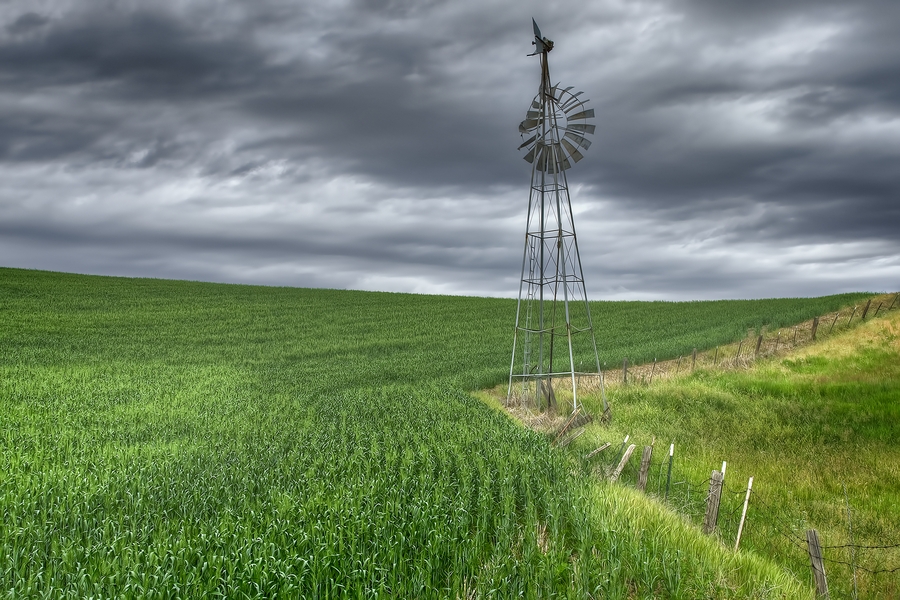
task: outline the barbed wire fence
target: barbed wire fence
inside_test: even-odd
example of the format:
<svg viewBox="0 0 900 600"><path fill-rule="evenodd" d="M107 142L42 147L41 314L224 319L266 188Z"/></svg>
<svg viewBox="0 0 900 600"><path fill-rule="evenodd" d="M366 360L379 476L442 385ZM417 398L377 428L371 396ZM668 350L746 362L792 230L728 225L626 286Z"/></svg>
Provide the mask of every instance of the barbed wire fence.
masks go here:
<svg viewBox="0 0 900 600"><path fill-rule="evenodd" d="M786 500L784 495L760 482L748 493L749 482L740 482L725 477L719 497L713 533L724 545L737 548L739 531L744 530L740 541L741 547L749 548L777 558L801 580L812 577L810 551L807 534L814 522L799 500ZM819 550L829 579L855 600L875 588L892 597L900 593L900 540L885 540L881 543L853 543L855 539L866 540L883 539L882 527L859 519L858 514L845 531L831 523L826 534L835 543L822 543ZM693 523L700 525L708 513L713 476L704 478L679 463L672 444L663 456L655 449L646 468L644 491L686 517ZM621 464L627 453L627 439L619 444L609 444L602 459L590 453L584 457L589 461L594 461L593 470L599 477L606 478L618 470L617 482L626 485L637 485L641 478L641 462L633 457ZM846 517L852 511L848 500Z"/></svg>
<svg viewBox="0 0 900 600"><path fill-rule="evenodd" d="M853 519L850 501L846 502L847 532L835 527L833 518L825 536L840 543L818 543L818 532L810 528L813 521L799 501L786 501L784 495L767 490L765 485L750 492L747 485L724 478L725 466L723 462L722 487L718 494L713 534L724 543L737 545L744 538L746 546L777 557L801 579L805 576L815 580L815 562L809 538L809 531L815 531L823 578L825 572L856 600L869 589L876 588L892 597L900 597L900 540L885 540L881 543L853 543L857 540L883 540L880 526ZM794 326L773 331L748 331L748 337L734 344L699 353L695 350L679 359L636 366L623 359L621 369L606 371L607 382L624 385L645 384L701 368L731 369L748 367L755 361L844 331L851 327L888 311L900 309L900 293L873 297L863 304L824 315ZM701 524L707 516L713 480L681 467L672 454L673 444L668 454L661 459L652 454L643 478L645 492L665 503L694 523ZM616 480L626 484L641 481L640 461L625 460L628 438L618 446L611 443L595 472L604 478L617 471ZM741 530L756 531L741 538Z"/></svg>
<svg viewBox="0 0 900 600"><path fill-rule="evenodd" d="M691 372L699 368L720 370L743 369L750 367L759 359L774 356L845 331L853 326L872 319L885 312L900 309L900 293L876 295L863 303L821 315L790 327L783 327L770 331L764 326L759 329L749 329L746 337L733 343L720 345L710 350L699 351L695 348L674 359L636 365L627 357L611 364L620 366L604 369L604 382L608 385L647 385Z"/></svg>

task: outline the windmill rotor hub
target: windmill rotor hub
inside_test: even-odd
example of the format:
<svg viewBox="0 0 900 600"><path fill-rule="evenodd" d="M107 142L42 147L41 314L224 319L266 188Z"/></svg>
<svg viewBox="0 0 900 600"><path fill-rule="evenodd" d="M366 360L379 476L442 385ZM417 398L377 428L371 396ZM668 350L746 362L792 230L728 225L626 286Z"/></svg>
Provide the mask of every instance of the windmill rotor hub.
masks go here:
<svg viewBox="0 0 900 600"><path fill-rule="evenodd" d="M519 148L527 150L524 159L530 163L536 163L538 171L556 172L566 170L583 158L583 152L590 147L591 142L586 136L594 133L596 127L589 122L594 116L594 110L586 108L586 101L581 99L582 92L572 92L572 87L560 88L558 83L545 92L541 91L535 96L524 120L519 124L519 130L523 138L527 137Z"/></svg>
<svg viewBox="0 0 900 600"><path fill-rule="evenodd" d="M553 49L554 45L553 41L545 37L544 37L539 41L543 46L542 50L545 52L549 52ZM538 41L533 41L531 45L539 46Z"/></svg>

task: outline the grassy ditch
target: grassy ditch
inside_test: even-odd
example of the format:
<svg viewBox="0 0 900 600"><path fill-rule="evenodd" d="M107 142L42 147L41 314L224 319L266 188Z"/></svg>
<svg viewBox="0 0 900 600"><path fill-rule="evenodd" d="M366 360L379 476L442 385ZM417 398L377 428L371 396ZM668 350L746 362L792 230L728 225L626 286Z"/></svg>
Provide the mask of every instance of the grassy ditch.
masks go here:
<svg viewBox="0 0 900 600"><path fill-rule="evenodd" d="M642 446L657 441L647 490L657 497L666 497L668 449L674 441L676 450L667 503L697 523L702 520L709 474L727 460L726 483L718 536L726 544L733 546L748 478L754 476L753 491L741 545L785 564L801 581L811 580L809 561L805 551L805 529L817 528L825 546L826 571L834 596L852 597L855 587L859 597L897 597L900 593L900 458L896 444L896 425L900 418L900 312L896 309L783 356L758 361L752 368L724 371L699 368L690 374L648 385L637 383L615 387L609 392L615 409L613 424L605 429L594 426L571 445L572 455L582 455L603 441L612 441L613 448L586 467L601 471L614 463L625 435L639 448L621 479L634 483Z"/></svg>

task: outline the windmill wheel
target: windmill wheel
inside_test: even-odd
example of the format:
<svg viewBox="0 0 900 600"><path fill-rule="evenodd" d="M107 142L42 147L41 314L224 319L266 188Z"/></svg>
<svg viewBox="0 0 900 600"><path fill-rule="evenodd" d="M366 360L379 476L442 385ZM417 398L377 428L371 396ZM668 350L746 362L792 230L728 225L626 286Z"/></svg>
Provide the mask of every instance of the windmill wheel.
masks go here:
<svg viewBox="0 0 900 600"><path fill-rule="evenodd" d="M583 158L583 152L589 148L592 143L584 136L595 133L595 125L588 123L594 116L594 109L586 109L586 101L579 98L583 92L571 93L572 87L560 89L557 84L551 88L547 94L537 93L524 119L519 126L519 130L523 137L530 135L518 148L528 150L523 159L534 164L537 170L554 173L568 169Z"/></svg>

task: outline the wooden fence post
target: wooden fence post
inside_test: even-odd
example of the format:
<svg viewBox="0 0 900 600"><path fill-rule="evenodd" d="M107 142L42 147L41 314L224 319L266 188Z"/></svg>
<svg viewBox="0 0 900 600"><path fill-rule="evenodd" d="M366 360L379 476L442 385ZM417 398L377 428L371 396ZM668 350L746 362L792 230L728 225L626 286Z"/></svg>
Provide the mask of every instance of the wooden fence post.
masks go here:
<svg viewBox="0 0 900 600"><path fill-rule="evenodd" d="M626 357L623 361L623 383L627 385L627 375L628 361Z"/></svg>
<svg viewBox="0 0 900 600"><path fill-rule="evenodd" d="M676 370L675 374L676 376L679 372L680 368L680 363L682 359L682 356L679 356L679 357L676 364Z"/></svg>
<svg viewBox="0 0 900 600"><path fill-rule="evenodd" d="M830 334L831 333L836 322L838 318L840 313L838 312L835 317L832 323L828 333Z"/></svg>
<svg viewBox="0 0 900 600"><path fill-rule="evenodd" d="M807 542L813 576L815 584L817 596L825 598L829 598L828 586L824 568L824 563L820 544L817 530L811 529L807 531Z"/></svg>
<svg viewBox="0 0 900 600"><path fill-rule="evenodd" d="M615 482L617 481L625 467L633 452L636 447L633 443L627 449L624 454L621 460L610 478L610 481Z"/></svg>
<svg viewBox="0 0 900 600"><path fill-rule="evenodd" d="M654 360L650 376L649 383L650 384L652 385L653 378L655 371L657 360L655 357Z"/></svg>
<svg viewBox="0 0 900 600"><path fill-rule="evenodd" d="M694 370L697 356L697 348L693 348L692 355L692 368L691 366L692 371Z"/></svg>
<svg viewBox="0 0 900 600"><path fill-rule="evenodd" d="M718 513L721 495L723 480L723 475L721 471L714 470L711 475L709 491L707 499L707 506L703 524L703 534L710 534L714 532L717 525Z"/></svg>
<svg viewBox="0 0 900 600"><path fill-rule="evenodd" d="M576 423L581 413L580 408L575 410L568 420L564 424L562 428L558 431L551 445L556 444L562 437L571 426Z"/></svg>
<svg viewBox="0 0 900 600"><path fill-rule="evenodd" d="M585 455L584 459L587 460L593 457L611 446L611 442L606 442L600 446L586 455Z"/></svg>
<svg viewBox="0 0 900 600"><path fill-rule="evenodd" d="M873 316L873 318L877 317L879 311L883 303L884 302L879 302L879 303Z"/></svg>
<svg viewBox="0 0 900 600"><path fill-rule="evenodd" d="M586 431L583 427L576 432L560 442L558 445L559 448L564 448Z"/></svg>
<svg viewBox="0 0 900 600"><path fill-rule="evenodd" d="M761 333L758 337L757 343L755 348L754 357L757 357L759 353L763 339L763 335Z"/></svg>
<svg viewBox="0 0 900 600"><path fill-rule="evenodd" d="M817 329L819 322L819 317L817 316L818 317L814 317L811 329L811 338L814 342L816 339L816 335Z"/></svg>
<svg viewBox="0 0 900 600"><path fill-rule="evenodd" d="M738 530L734 550L738 550L741 537L745 522L753 481L752 475L749 479L741 517Z"/></svg>
<svg viewBox="0 0 900 600"><path fill-rule="evenodd" d="M871 299L870 298L867 302L865 307L861 316L861 319L864 320L870 307L871 303Z"/></svg>
<svg viewBox="0 0 900 600"><path fill-rule="evenodd" d="M889 310L893 309L894 304L900 295L900 293L896 294L889 308L887 309Z"/></svg>
<svg viewBox="0 0 900 600"><path fill-rule="evenodd" d="M854 306L853 310L851 313L850 317L848 318L847 325L849 325L851 321L853 316L854 316L858 306Z"/></svg>
<svg viewBox="0 0 900 600"><path fill-rule="evenodd" d="M645 491L649 471L653 447L654 446L645 446L642 457L637 486L637 490Z"/></svg>
<svg viewBox="0 0 900 600"><path fill-rule="evenodd" d="M743 340L739 341L739 345L735 358L735 365L737 365L738 360L739 360L742 348Z"/></svg>
<svg viewBox="0 0 900 600"><path fill-rule="evenodd" d="M779 330L776 337L776 341L775 348L774 352L777 353L778 346L780 339L780 332Z"/></svg>
<svg viewBox="0 0 900 600"><path fill-rule="evenodd" d="M797 333L797 326L794 326L793 329L793 334L794 332L793 338L792 345L796 345Z"/></svg>

